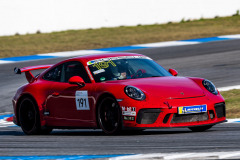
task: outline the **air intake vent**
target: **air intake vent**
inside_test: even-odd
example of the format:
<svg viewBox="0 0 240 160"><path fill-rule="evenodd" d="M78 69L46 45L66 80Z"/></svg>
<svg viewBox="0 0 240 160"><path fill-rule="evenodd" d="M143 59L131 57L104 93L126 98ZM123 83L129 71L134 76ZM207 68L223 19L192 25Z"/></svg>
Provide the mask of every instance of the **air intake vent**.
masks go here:
<svg viewBox="0 0 240 160"><path fill-rule="evenodd" d="M166 124L167 123L169 118L171 114L168 114L164 117L163 122L164 123Z"/></svg>
<svg viewBox="0 0 240 160"><path fill-rule="evenodd" d="M209 110L209 114L211 119L215 118L214 111L213 110Z"/></svg>
<svg viewBox="0 0 240 160"><path fill-rule="evenodd" d="M218 118L225 117L226 116L225 105L224 103L218 103L214 105L216 113Z"/></svg>
<svg viewBox="0 0 240 160"><path fill-rule="evenodd" d="M206 112L204 113L188 114L182 115L174 114L173 117L171 121L171 123L181 123L192 122L203 121L208 120L208 113Z"/></svg>
<svg viewBox="0 0 240 160"><path fill-rule="evenodd" d="M162 111L159 109L142 109L138 111L138 113L136 121L139 124L151 124L155 122L159 115L159 113Z"/></svg>

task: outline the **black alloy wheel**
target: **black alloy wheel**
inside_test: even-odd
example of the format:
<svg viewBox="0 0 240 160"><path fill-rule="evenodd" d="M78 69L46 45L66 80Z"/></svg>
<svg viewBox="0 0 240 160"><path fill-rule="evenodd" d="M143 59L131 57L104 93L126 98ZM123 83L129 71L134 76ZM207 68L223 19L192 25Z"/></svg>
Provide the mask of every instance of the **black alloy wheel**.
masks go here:
<svg viewBox="0 0 240 160"><path fill-rule="evenodd" d="M202 132L207 130L211 128L213 125L209 125L205 126L193 127L187 127L194 132Z"/></svg>
<svg viewBox="0 0 240 160"><path fill-rule="evenodd" d="M29 98L24 98L21 102L21 103L19 107L19 117L20 125L24 133L28 135L46 134L49 134L52 130L53 129L48 129L42 130L41 128L39 115L38 111L37 106L33 100Z"/></svg>
<svg viewBox="0 0 240 160"><path fill-rule="evenodd" d="M120 108L118 104L115 99L114 99L110 97L105 97L100 103L98 107L98 121L101 128L104 132L104 133L109 134L116 134L120 132L121 130L121 113Z"/></svg>

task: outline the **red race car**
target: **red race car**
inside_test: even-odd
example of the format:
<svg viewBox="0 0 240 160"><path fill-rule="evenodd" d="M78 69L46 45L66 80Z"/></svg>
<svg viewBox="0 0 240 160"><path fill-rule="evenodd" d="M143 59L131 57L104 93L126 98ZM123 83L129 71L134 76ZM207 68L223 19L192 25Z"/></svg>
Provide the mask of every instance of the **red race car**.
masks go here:
<svg viewBox="0 0 240 160"><path fill-rule="evenodd" d="M157 129L165 127L187 127L193 131L204 131L210 128L214 125L226 121L225 110L225 101L211 81L205 79L189 77L177 77L177 72L173 69L166 70L150 58L140 54L130 53L111 53L107 54L89 55L65 60L54 65L46 65L26 67L20 69L15 67L14 71L17 75L25 72L26 78L29 83L19 88L13 98L14 117L13 118L14 123L20 126L25 134L29 135L38 134L48 134L55 128L63 129L90 128L95 129L100 128L107 134L114 134L118 133L122 130L141 130L153 128ZM47 69L40 74L33 76L30 71L39 69Z"/></svg>

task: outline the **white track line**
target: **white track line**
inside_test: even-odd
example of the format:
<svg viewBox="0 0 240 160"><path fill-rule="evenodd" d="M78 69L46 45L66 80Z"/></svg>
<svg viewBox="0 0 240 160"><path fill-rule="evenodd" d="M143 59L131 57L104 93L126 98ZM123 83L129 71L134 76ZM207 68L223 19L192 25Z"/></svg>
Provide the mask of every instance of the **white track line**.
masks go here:
<svg viewBox="0 0 240 160"><path fill-rule="evenodd" d="M181 153L183 154L169 155L162 158L166 159L173 159L184 158L194 154L195 153Z"/></svg>
<svg viewBox="0 0 240 160"><path fill-rule="evenodd" d="M227 122L224 123L239 123L240 122L240 118L235 118L237 119L227 119Z"/></svg>
<svg viewBox="0 0 240 160"><path fill-rule="evenodd" d="M8 61L0 60L0 64L1 64L14 63L14 61Z"/></svg>
<svg viewBox="0 0 240 160"><path fill-rule="evenodd" d="M123 156L111 158L108 159L110 160L137 160L135 159L141 160L152 159L150 160L168 159L184 159L188 160L193 159L218 159L235 158L240 158L240 151L235 151L237 152L211 152L193 153L195 152L189 153L162 153L144 154L133 155L127 156Z"/></svg>
<svg viewBox="0 0 240 160"><path fill-rule="evenodd" d="M240 156L240 152L235 152L237 153L232 153L220 155L219 156L218 155L219 159L224 159L233 157Z"/></svg>
<svg viewBox="0 0 240 160"><path fill-rule="evenodd" d="M16 126L13 122L9 122L5 120L9 117L2 119L0 119L0 127L7 127Z"/></svg>
<svg viewBox="0 0 240 160"><path fill-rule="evenodd" d="M78 50L76 51L71 51L59 52L51 53L39 54L36 55L40 56L55 56L60 58L63 57L71 57L85 55L95 54L108 53L108 51L104 51L90 50Z"/></svg>
<svg viewBox="0 0 240 160"><path fill-rule="evenodd" d="M218 38L227 38L240 39L240 34L236 34L238 35L228 35L222 36L218 36Z"/></svg>
<svg viewBox="0 0 240 160"><path fill-rule="evenodd" d="M159 42L153 43L143 44L133 45L131 46L146 47L166 47L175 46L190 45L199 44L202 42L192 42L176 41L169 41L165 42Z"/></svg>
<svg viewBox="0 0 240 160"><path fill-rule="evenodd" d="M235 85L237 86L231 86L218 88L219 91L227 91L235 89L240 89L240 85Z"/></svg>

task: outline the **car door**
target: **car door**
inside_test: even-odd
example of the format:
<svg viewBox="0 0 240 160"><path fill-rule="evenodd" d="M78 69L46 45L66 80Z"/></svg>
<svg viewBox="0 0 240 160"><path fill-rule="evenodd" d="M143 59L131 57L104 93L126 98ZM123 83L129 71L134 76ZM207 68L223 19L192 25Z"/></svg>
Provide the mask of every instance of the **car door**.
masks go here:
<svg viewBox="0 0 240 160"><path fill-rule="evenodd" d="M76 61L71 61L73 62L68 62L61 65L61 77L59 82L56 82L48 92L48 98L46 102L46 110L48 114L49 120L48 125L57 126L77 126L81 127L94 125L94 117L93 108L95 104L95 100L92 94L92 85L90 80L83 66L80 62ZM77 85L69 84L68 81L72 76L79 76L83 79L86 84L83 88Z"/></svg>

